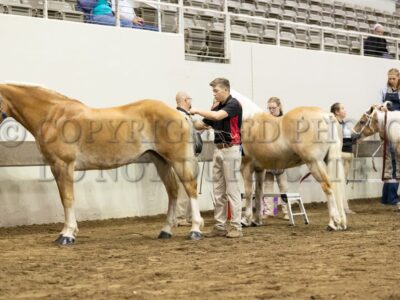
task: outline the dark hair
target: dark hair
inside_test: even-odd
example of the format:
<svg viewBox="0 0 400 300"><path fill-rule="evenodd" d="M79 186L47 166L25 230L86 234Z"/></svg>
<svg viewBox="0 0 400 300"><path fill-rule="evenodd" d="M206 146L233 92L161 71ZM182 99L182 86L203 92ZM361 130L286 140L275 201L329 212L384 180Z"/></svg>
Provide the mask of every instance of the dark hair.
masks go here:
<svg viewBox="0 0 400 300"><path fill-rule="evenodd" d="M221 86L225 88L229 91L230 91L230 83L228 79L224 78L217 78L212 81L209 85L214 88L217 86Z"/></svg>
<svg viewBox="0 0 400 300"><path fill-rule="evenodd" d="M330 112L334 114L335 116L336 114L336 112L340 110L340 107L341 103L337 102L335 103L332 105L331 104Z"/></svg>

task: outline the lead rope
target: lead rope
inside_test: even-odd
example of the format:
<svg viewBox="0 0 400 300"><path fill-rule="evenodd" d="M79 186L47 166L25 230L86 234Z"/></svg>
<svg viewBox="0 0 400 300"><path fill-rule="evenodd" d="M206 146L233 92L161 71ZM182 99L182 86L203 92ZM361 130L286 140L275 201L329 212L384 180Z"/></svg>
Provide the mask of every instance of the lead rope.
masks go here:
<svg viewBox="0 0 400 300"><path fill-rule="evenodd" d="M383 163L382 174L381 178L383 182L384 180L384 174L386 166L386 158L387 140L387 133L386 129L387 121L387 111L385 111L384 124L384 138L383 145L384 143L383 154Z"/></svg>
<svg viewBox="0 0 400 300"><path fill-rule="evenodd" d="M372 166L374 171L376 172L378 171L375 164L375 157L378 152L384 143L383 141L382 141L376 150L372 155Z"/></svg>
<svg viewBox="0 0 400 300"><path fill-rule="evenodd" d="M355 158L352 163L353 171L353 176L352 187L350 188L354 189L354 183L356 179L356 169L355 162L357 161L359 150L359 145L357 142L356 147L356 153ZM347 181L347 178L346 179Z"/></svg>

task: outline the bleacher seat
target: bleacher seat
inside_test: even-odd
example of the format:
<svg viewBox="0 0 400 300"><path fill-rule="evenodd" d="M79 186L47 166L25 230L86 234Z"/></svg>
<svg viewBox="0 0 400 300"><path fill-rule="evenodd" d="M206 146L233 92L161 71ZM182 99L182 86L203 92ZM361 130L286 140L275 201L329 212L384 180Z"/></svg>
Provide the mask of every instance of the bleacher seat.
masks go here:
<svg viewBox="0 0 400 300"><path fill-rule="evenodd" d="M310 49L316 50L320 50L321 48L321 31L313 29L310 29L308 32L308 45Z"/></svg>
<svg viewBox="0 0 400 300"><path fill-rule="evenodd" d="M223 6L220 0L206 0L204 3L204 5L207 9L216 10L220 11L223 10Z"/></svg>
<svg viewBox="0 0 400 300"><path fill-rule="evenodd" d="M308 49L308 43L307 34L305 33L296 33L295 38L295 47L298 48Z"/></svg>
<svg viewBox="0 0 400 300"><path fill-rule="evenodd" d="M241 25L237 25L233 24L232 26L231 24L231 37L233 40L244 41L245 41L245 37L248 33L248 31L246 27Z"/></svg>
<svg viewBox="0 0 400 300"><path fill-rule="evenodd" d="M249 27L248 30L248 32L245 37L245 40L248 42L260 43L261 37L261 33L259 29L260 28Z"/></svg>
<svg viewBox="0 0 400 300"><path fill-rule="evenodd" d="M144 23L153 26L157 27L158 25L158 14L156 9L152 7L148 6L141 6L139 9L139 15L144 19ZM185 12L185 16L187 13L189 14L186 10Z"/></svg>
<svg viewBox="0 0 400 300"><path fill-rule="evenodd" d="M365 22L365 20L363 21L358 23L358 31L368 33L370 31L370 27L369 27L368 23Z"/></svg>
<svg viewBox="0 0 400 300"><path fill-rule="evenodd" d="M186 53L193 54L200 54L206 51L207 47L206 46L206 29L202 28L196 24L194 19L190 18L186 18L184 19L185 27L185 49Z"/></svg>
<svg viewBox="0 0 400 300"><path fill-rule="evenodd" d="M268 13L268 17L270 18L277 19L281 20L282 18L283 13L282 9L277 7L271 6L269 9Z"/></svg>
<svg viewBox="0 0 400 300"><path fill-rule="evenodd" d="M317 25L320 26L322 21L322 16L319 14L314 13L310 13L308 20L308 23L313 25Z"/></svg>
<svg viewBox="0 0 400 300"><path fill-rule="evenodd" d="M269 9L269 2L266 0L257 0L255 1L256 5L256 9L255 7L254 15L257 16L264 17L266 13Z"/></svg>
<svg viewBox="0 0 400 300"><path fill-rule="evenodd" d="M270 7L279 8L281 9L284 2L283 0L270 0Z"/></svg>
<svg viewBox="0 0 400 300"><path fill-rule="evenodd" d="M275 45L277 41L277 34L276 29L265 28L264 32L262 36L262 42L265 44L271 44Z"/></svg>
<svg viewBox="0 0 400 300"><path fill-rule="evenodd" d="M229 12L238 13L238 9L240 8L241 4L242 3L238 0L225 0L228 1L228 10Z"/></svg>
<svg viewBox="0 0 400 300"><path fill-rule="evenodd" d="M0 3L0 9L2 13L9 14L25 16L32 16L33 14L32 6L28 3L23 3L19 1L21 0L1 0Z"/></svg>
<svg viewBox="0 0 400 300"><path fill-rule="evenodd" d="M336 39L329 37L325 37L324 40L324 50L326 51L337 52L338 50L338 43Z"/></svg>
<svg viewBox="0 0 400 300"><path fill-rule="evenodd" d="M163 5L161 11L161 21L162 31L165 32L177 33L178 31L178 10L176 7L172 6L167 6Z"/></svg>
<svg viewBox="0 0 400 300"><path fill-rule="evenodd" d="M204 8L204 1L198 0L184 0L184 5L187 6L197 7Z"/></svg>
<svg viewBox="0 0 400 300"><path fill-rule="evenodd" d="M224 52L225 46L224 48L225 35L224 37L225 31L225 24L223 23L214 22L209 29L208 40L207 38L208 45L208 49L209 55L219 57L219 56L223 57L224 56Z"/></svg>
<svg viewBox="0 0 400 300"><path fill-rule="evenodd" d="M296 22L297 20L297 13L295 11L286 9L283 12L283 14L282 19L287 21Z"/></svg>
<svg viewBox="0 0 400 300"><path fill-rule="evenodd" d="M356 20L347 19L346 24L346 30L354 31L358 31L359 30L359 26L358 22L354 21Z"/></svg>
<svg viewBox="0 0 400 300"><path fill-rule="evenodd" d="M321 22L321 26L328 27L333 27L335 23L335 21L333 17L331 16L322 16Z"/></svg>
<svg viewBox="0 0 400 300"><path fill-rule="evenodd" d="M296 40L294 33L285 31L281 31L280 40L280 44L283 46L294 47L295 45L295 38Z"/></svg>
<svg viewBox="0 0 400 300"><path fill-rule="evenodd" d="M256 8L255 9L255 4L247 3L242 3L240 7L238 8L237 12L241 14L253 15Z"/></svg>

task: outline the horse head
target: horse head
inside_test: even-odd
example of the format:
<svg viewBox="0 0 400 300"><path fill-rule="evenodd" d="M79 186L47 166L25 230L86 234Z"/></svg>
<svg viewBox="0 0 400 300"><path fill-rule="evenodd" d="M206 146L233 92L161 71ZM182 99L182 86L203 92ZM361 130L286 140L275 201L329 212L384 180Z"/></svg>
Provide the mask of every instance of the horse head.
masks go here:
<svg viewBox="0 0 400 300"><path fill-rule="evenodd" d="M383 106L381 105L372 105L367 111L363 113L363 114L359 120L355 125L352 130L357 140L361 140L376 133L377 132L379 132L379 128L378 115L382 111L379 109Z"/></svg>

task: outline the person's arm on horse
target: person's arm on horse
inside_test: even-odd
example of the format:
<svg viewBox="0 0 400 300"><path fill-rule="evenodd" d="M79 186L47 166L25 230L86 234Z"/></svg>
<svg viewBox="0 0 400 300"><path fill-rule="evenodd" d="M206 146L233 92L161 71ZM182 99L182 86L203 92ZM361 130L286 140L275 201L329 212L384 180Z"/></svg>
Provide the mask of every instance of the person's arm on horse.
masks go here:
<svg viewBox="0 0 400 300"><path fill-rule="evenodd" d="M224 119L228 117L228 113L224 110L223 109L216 111L206 111L194 109L191 109L190 112L192 114L197 114L209 120L216 121L218 121Z"/></svg>

